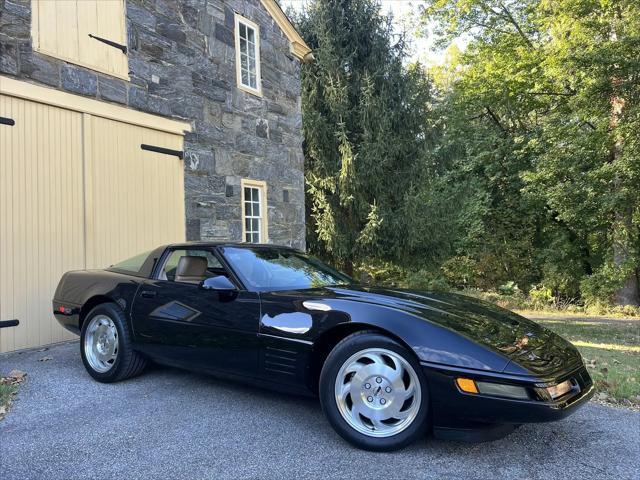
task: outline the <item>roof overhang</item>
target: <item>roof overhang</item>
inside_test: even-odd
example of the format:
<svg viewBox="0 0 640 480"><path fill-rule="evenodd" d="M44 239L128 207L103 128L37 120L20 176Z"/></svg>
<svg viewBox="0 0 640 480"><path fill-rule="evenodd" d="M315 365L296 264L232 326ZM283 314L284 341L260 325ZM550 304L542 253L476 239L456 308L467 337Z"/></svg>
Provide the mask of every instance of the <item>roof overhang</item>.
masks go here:
<svg viewBox="0 0 640 480"><path fill-rule="evenodd" d="M313 55L310 49L284 12L276 0L260 0L263 6L281 29L290 42L290 50L293 55L302 61L309 61L313 60Z"/></svg>

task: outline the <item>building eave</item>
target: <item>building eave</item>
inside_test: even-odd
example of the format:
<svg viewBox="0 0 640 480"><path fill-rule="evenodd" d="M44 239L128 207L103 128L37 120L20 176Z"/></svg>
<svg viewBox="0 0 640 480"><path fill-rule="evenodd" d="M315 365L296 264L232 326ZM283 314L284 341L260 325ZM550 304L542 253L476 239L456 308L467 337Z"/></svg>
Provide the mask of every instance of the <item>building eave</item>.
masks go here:
<svg viewBox="0 0 640 480"><path fill-rule="evenodd" d="M295 57L302 61L310 61L314 59L310 48L295 28L276 0L260 0L264 7L280 28L288 39L290 43L290 51Z"/></svg>

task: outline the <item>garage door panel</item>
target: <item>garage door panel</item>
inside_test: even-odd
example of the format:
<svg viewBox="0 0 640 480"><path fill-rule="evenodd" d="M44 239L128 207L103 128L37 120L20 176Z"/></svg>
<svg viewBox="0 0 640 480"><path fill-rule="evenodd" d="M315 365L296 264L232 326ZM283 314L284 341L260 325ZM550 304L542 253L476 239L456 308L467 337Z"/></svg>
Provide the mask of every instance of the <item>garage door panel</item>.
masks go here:
<svg viewBox="0 0 640 480"><path fill-rule="evenodd" d="M60 341L68 337L52 318L51 311L52 294L62 273L66 270L84 268L83 229L83 184L74 173L82 170L81 115L75 112L10 97L0 96L0 115L15 119L15 125L1 129L0 160L0 255L0 318L6 320L16 318L21 322L18 326L0 330L0 352Z"/></svg>
<svg viewBox="0 0 640 480"><path fill-rule="evenodd" d="M19 319L18 327L0 328L0 353L76 338L61 328L51 314L51 300L61 275L70 269L101 268L164 243L183 241L185 237L183 162L175 157L142 150L140 146L145 143L177 150L182 150L182 136L6 95L0 95L0 116L15 119L15 126L0 125L0 320Z"/></svg>
<svg viewBox="0 0 640 480"><path fill-rule="evenodd" d="M6 180L13 176L13 162L8 159L14 149L14 143L17 141L14 128L6 125L0 125L0 240L0 320L10 320L14 318L13 286L12 274L13 270L13 231L11 227L13 223L13 189ZM0 351L12 350L15 344L15 327L0 329ZM0 116L15 119L17 113L8 98L0 97Z"/></svg>
<svg viewBox="0 0 640 480"><path fill-rule="evenodd" d="M176 157L142 150L140 145L144 143L177 150L182 150L182 137L142 127L129 125L98 117L91 117L92 149L90 164L93 188L93 230L90 236L94 241L88 261L89 268L103 268L124 259L162 244L184 240L185 235L184 212L183 162Z"/></svg>

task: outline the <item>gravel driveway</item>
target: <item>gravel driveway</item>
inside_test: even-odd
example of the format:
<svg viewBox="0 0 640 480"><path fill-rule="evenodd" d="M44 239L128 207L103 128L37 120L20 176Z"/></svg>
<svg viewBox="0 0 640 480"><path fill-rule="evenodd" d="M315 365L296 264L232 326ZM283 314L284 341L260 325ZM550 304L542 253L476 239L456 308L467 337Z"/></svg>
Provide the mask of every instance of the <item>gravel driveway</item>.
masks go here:
<svg viewBox="0 0 640 480"><path fill-rule="evenodd" d="M589 404L571 417L558 423L524 426L503 440L481 444L452 443L428 438L400 452L381 454L360 451L343 442L329 427L316 400L278 394L182 371L157 367L136 378L119 384L103 385L92 380L81 365L77 342L56 346L46 351L31 351L0 356L0 375L16 368L29 374L9 415L0 424L0 479L9 479L138 478L170 479L177 478L350 478L384 480L393 478L522 479L595 478L640 479L640 413Z"/></svg>

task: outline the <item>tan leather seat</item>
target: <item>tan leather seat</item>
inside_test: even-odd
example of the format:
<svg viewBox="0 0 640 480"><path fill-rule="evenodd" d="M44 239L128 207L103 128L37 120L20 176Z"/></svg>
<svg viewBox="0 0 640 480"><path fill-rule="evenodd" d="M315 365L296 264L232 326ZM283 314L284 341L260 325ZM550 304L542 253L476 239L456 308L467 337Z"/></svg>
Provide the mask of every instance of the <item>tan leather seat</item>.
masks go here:
<svg viewBox="0 0 640 480"><path fill-rule="evenodd" d="M182 256L179 260L176 270L175 281L177 282L194 283L196 284L202 282L206 277L207 266L208 266L206 258L199 256Z"/></svg>

